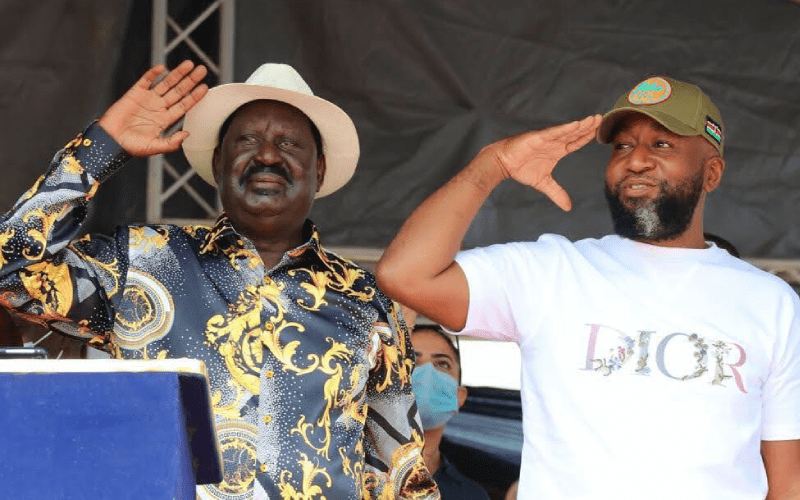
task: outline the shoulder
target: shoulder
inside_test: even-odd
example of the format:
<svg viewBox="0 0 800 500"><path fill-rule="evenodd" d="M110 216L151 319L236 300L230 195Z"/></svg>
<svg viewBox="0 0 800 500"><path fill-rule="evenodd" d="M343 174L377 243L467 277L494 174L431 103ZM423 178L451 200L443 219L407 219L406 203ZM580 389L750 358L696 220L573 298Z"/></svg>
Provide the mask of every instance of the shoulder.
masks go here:
<svg viewBox="0 0 800 500"><path fill-rule="evenodd" d="M579 244L596 240L582 240L576 243L561 235L546 233L540 236L536 241L519 241L496 244L472 249L459 252L460 255L479 253L498 256L517 256L521 257L531 254L537 254L549 252L560 253L574 251Z"/></svg>
<svg viewBox="0 0 800 500"><path fill-rule="evenodd" d="M564 236L546 233L542 235L535 241L522 241L505 243L476 248L459 252L456 257L456 261L461 265L475 266L488 265L495 268L506 268L512 272L519 266L544 264L551 265L560 260L582 251L580 244L590 240L574 243Z"/></svg>
<svg viewBox="0 0 800 500"><path fill-rule="evenodd" d="M194 240L201 241L208 233L209 228L205 226L180 226L169 224L152 224L148 225L130 225L125 227L129 241L130 246L134 247L141 246L150 246L154 245L158 246L176 240Z"/></svg>
<svg viewBox="0 0 800 500"><path fill-rule="evenodd" d="M764 299L776 298L793 301L799 300L797 294L785 280L760 268L745 260L732 256L724 250L716 248L715 259L707 262L707 268L715 271L724 276L726 282L752 297L760 297Z"/></svg>
<svg viewBox="0 0 800 500"><path fill-rule="evenodd" d="M132 225L124 226L118 233L119 243L125 246L132 261L138 259L157 260L165 258L169 255L177 256L181 255L185 257L192 255L198 256L204 253L204 246L209 240L210 227L204 226L181 226L170 224L150 224L148 225Z"/></svg>
<svg viewBox="0 0 800 500"><path fill-rule="evenodd" d="M376 287L376 280L372 272L353 261L335 252L329 250L321 246L319 255L325 265L336 275L354 284L358 284L362 286L367 286Z"/></svg>
<svg viewBox="0 0 800 500"><path fill-rule="evenodd" d="M325 265L331 272L335 282L346 287L356 293L355 296L372 301L376 307L388 313L392 301L379 289L373 272L351 260L322 246L319 255Z"/></svg>

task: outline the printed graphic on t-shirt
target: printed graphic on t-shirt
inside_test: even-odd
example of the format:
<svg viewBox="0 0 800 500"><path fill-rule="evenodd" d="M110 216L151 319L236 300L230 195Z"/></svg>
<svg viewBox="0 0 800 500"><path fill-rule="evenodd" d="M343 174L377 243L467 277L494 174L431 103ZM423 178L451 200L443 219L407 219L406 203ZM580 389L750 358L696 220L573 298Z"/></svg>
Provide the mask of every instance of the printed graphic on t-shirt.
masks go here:
<svg viewBox="0 0 800 500"><path fill-rule="evenodd" d="M619 376L625 374L652 377L664 377L678 381L704 379L714 386L735 388L744 393L748 393L748 382L742 373L747 357L745 348L739 344L728 340L708 337L699 333L665 332L650 330L639 330L632 334L608 325L588 324L585 365L580 370L593 371L604 376Z"/></svg>

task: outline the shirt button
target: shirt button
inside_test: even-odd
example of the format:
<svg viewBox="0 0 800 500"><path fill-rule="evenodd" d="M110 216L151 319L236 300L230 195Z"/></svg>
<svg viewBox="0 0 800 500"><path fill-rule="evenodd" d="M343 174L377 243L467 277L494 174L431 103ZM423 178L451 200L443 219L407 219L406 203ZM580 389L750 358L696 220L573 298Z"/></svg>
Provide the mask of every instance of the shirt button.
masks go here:
<svg viewBox="0 0 800 500"><path fill-rule="evenodd" d="M274 325L271 323L266 323L264 327L267 331L271 331L274 329Z"/></svg>
<svg viewBox="0 0 800 500"><path fill-rule="evenodd" d="M263 463L260 467L260 472L265 473L266 473L268 469L266 465L264 464Z"/></svg>
<svg viewBox="0 0 800 500"><path fill-rule="evenodd" d="M263 418L264 422L266 423L270 423L272 419L273 418L269 415L265 415Z"/></svg>
<svg viewBox="0 0 800 500"><path fill-rule="evenodd" d="M271 370L269 370L265 372L265 376L268 378L273 378L274 374L275 373Z"/></svg>

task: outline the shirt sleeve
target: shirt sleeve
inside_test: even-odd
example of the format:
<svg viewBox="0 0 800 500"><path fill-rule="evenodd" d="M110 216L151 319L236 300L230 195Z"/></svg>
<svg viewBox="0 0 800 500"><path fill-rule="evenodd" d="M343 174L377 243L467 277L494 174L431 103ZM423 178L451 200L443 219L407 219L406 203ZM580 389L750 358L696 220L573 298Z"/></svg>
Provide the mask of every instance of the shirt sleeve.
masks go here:
<svg viewBox="0 0 800 500"><path fill-rule="evenodd" d="M779 314L779 325L780 337L776 343L769 375L763 388L762 440L793 440L800 439L800 299L791 291L786 292Z"/></svg>
<svg viewBox="0 0 800 500"><path fill-rule="evenodd" d="M558 282L565 251L573 245L565 238L557 235L545 234L535 241L505 243L459 252L454 259L466 276L469 290L469 303L466 323L462 331L456 332L486 339L524 343L526 334L535 331L549 320L553 305L552 287Z"/></svg>
<svg viewBox="0 0 800 500"><path fill-rule="evenodd" d="M0 220L0 303L28 319L75 337L90 340L95 347L106 348L113 323L112 300L122 286L121 280L126 268L126 231L121 231L114 237L88 236L72 244L87 216L87 203L94 195L101 182L118 170L127 159L125 153L100 126L93 124L56 154L49 168Z"/></svg>
<svg viewBox="0 0 800 500"><path fill-rule="evenodd" d="M514 281L518 280L522 276L507 273L508 267L513 270L516 266L512 263L514 244L503 244L459 252L455 260L466 276L469 290L469 306L465 327L459 332L450 332L456 334L462 333L482 338L505 341L518 341L519 337L513 311L513 293L509 286Z"/></svg>
<svg viewBox="0 0 800 500"><path fill-rule="evenodd" d="M364 474L364 498L440 499L438 489L422 459L423 433L411 384L411 375L414 365L409 332L398 316L398 310L390 300L378 292L379 317L373 326L371 335L376 365L372 368L367 384L367 414L364 432L365 469Z"/></svg>

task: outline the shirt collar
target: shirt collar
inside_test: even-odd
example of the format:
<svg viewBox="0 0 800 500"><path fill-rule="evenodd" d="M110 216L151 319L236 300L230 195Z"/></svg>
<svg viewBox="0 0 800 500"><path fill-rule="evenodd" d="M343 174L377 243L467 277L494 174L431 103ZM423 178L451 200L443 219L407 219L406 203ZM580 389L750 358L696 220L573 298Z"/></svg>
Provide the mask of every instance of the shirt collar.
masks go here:
<svg viewBox="0 0 800 500"><path fill-rule="evenodd" d="M219 252L232 260L243 252L257 253L255 246L248 238L236 231L226 214L222 213L203 240L200 250L200 254ZM297 247L286 252L277 267L281 266L288 262L293 262L306 256L314 256L327 267L333 270L330 261L321 244L319 233L315 225L310 219L306 219L302 231L304 243Z"/></svg>

